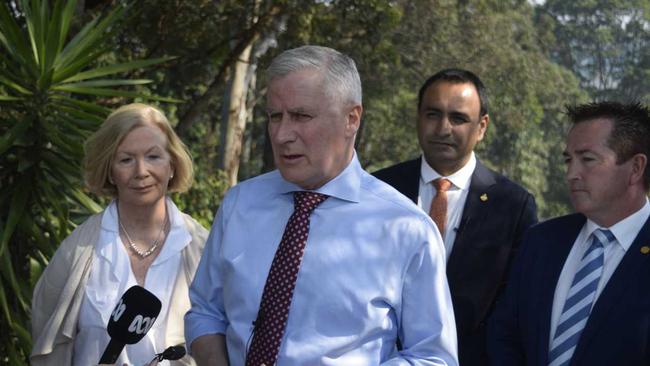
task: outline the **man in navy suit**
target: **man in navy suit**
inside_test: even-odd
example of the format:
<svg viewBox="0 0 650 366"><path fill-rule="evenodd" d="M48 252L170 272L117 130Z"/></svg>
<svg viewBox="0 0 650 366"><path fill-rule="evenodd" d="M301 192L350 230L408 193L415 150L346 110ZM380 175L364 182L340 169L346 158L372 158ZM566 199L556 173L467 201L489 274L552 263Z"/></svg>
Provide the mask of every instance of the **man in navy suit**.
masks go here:
<svg viewBox="0 0 650 366"><path fill-rule="evenodd" d="M493 365L574 365L650 365L650 221L650 206L647 195L650 184L650 171L647 166L650 153L650 117L648 109L638 104L623 104L612 102L600 102L569 108L568 115L573 124L568 134L565 151L566 175L572 203L578 213L553 219L535 226L527 232L503 298L497 304L489 329L489 355Z"/></svg>
<svg viewBox="0 0 650 366"><path fill-rule="evenodd" d="M439 226L445 244L447 259L447 274L456 318L460 364L466 366L487 364L486 344L486 320L492 309L495 298L504 285L509 266L525 230L537 221L535 200L525 189L481 164L473 152L475 146L483 137L489 123L487 94L484 85L474 73L460 69L445 69L430 77L419 90L418 101L417 131L423 158L407 161L376 172L375 176L391 185L430 214ZM445 192L440 193L434 185L446 180ZM442 196L445 201L441 208L439 200Z"/></svg>

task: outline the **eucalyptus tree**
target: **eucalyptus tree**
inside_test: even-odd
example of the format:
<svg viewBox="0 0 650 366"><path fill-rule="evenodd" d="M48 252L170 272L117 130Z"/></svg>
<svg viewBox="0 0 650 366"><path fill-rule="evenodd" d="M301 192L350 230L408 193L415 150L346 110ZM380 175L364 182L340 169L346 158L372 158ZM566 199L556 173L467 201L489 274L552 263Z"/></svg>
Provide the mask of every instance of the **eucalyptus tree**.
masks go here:
<svg viewBox="0 0 650 366"><path fill-rule="evenodd" d="M540 26L551 30L553 37L549 38L546 47L550 56L560 64L570 69L578 76L582 88L588 91L592 99L601 100L640 100L650 103L650 3L646 0L576 0L572 1L548 0L537 8L537 21Z"/></svg>

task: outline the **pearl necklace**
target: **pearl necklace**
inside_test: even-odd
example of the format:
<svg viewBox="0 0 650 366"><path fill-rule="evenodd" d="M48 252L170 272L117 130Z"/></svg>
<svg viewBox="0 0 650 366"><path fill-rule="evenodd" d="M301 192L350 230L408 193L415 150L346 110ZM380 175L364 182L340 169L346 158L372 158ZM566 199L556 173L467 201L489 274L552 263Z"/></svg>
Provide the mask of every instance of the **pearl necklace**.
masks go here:
<svg viewBox="0 0 650 366"><path fill-rule="evenodd" d="M121 229L125 235L130 248L143 259L152 254L157 248L161 241L161 237L163 237L163 233L168 229L169 220L166 208L165 217L165 221L162 227L160 232L150 248L144 251L137 247L130 237L127 231L119 217L119 208L118 211L118 221Z"/></svg>

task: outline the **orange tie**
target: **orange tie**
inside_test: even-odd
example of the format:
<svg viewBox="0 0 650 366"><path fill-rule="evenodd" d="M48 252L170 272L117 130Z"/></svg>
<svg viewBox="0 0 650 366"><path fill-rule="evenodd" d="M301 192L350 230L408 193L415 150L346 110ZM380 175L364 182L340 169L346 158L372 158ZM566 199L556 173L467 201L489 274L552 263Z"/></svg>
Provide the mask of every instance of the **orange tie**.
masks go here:
<svg viewBox="0 0 650 366"><path fill-rule="evenodd" d="M447 179L443 178L439 178L432 182L436 190L436 195L433 199L430 206L429 215L436 224L437 225L442 237L444 238L444 234L446 222L447 212L447 190L451 187L451 182Z"/></svg>

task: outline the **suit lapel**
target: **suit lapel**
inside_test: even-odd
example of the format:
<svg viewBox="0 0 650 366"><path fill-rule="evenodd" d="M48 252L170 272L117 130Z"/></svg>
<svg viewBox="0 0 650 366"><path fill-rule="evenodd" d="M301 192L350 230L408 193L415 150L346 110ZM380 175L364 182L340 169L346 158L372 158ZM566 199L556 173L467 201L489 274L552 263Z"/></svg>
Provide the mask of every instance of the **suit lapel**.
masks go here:
<svg viewBox="0 0 650 366"><path fill-rule="evenodd" d="M409 162L409 166L406 166L407 171L404 175L403 186L397 189L410 199L417 205L418 204L419 190L421 171L421 162L422 156ZM423 210L428 213L428 209Z"/></svg>
<svg viewBox="0 0 650 366"><path fill-rule="evenodd" d="M468 195L463 209L459 226L447 267L448 274L463 270L462 259L465 253L472 250L473 242L464 239L471 236L470 234L481 230L480 223L484 221L482 218L489 213L489 200L485 199L490 188L496 182L493 173L488 170L481 162L477 160L476 167L472 175ZM483 201L480 197L485 195Z"/></svg>
<svg viewBox="0 0 650 366"><path fill-rule="evenodd" d="M548 362L549 342L552 310L555 290L562 270L566 260L580 231L584 225L586 218L582 215L579 214L570 216L564 226L555 232L551 232L545 239L546 243L541 242L537 244L546 246L549 249L545 251L546 257L538 261L543 264L543 274L540 281L541 285L538 294L540 314L534 314L534 317L538 319L539 338L538 343L535 349L540 350L537 358L540 365L546 365Z"/></svg>
<svg viewBox="0 0 650 366"><path fill-rule="evenodd" d="M609 315L611 309L625 294L625 290L635 275L650 258L649 255L641 253L641 247L646 246L650 244L650 219L648 219L619 264L606 285L596 302L574 353L574 359L579 359L581 354L585 352L590 341Z"/></svg>

